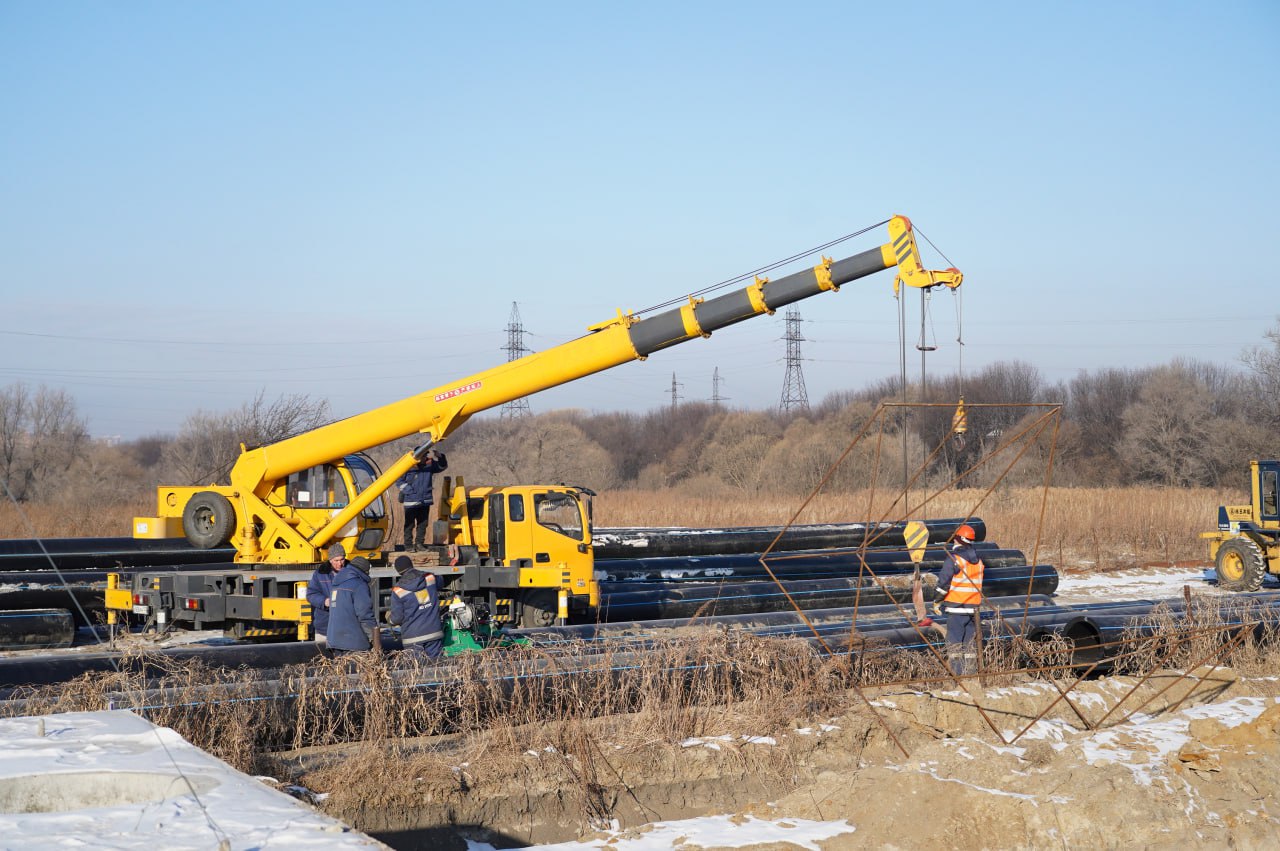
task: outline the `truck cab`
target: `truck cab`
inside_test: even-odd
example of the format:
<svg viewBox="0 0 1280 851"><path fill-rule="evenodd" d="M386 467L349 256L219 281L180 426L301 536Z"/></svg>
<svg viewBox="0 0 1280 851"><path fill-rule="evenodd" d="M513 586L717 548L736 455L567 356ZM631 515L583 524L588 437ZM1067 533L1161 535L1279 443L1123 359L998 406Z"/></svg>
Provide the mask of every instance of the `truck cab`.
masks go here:
<svg viewBox="0 0 1280 851"><path fill-rule="evenodd" d="M566 485L466 486L460 479L454 484L447 476L442 483L442 504L449 514L440 522L446 527L447 542L457 547L474 548L480 563L472 575L462 577L456 589L464 598L485 605L498 623L526 626L541 626L565 621L598 605L600 596L594 576L591 504L592 490ZM453 590L446 578L443 591Z"/></svg>

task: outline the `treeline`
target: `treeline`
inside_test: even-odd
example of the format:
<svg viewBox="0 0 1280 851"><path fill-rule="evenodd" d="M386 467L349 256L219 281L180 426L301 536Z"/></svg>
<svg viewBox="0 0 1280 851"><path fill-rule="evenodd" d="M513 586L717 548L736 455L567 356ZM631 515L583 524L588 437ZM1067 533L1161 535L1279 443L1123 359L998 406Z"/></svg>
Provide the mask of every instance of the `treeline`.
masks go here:
<svg viewBox="0 0 1280 851"><path fill-rule="evenodd" d="M807 493L823 480L828 491L927 484L1039 484L1052 460L1054 484L1070 486L1239 486L1249 459L1280 455L1280 328L1278 324L1263 344L1246 351L1240 368L1180 360L1151 368L1113 368L1084 372L1067 382L1048 383L1034 366L1017 361L999 362L971 375L932 378L927 387L908 386L905 396L913 405L899 406L905 395L896 378L831 395L805 414L723 409L707 404L689 404L642 413L559 411L509 420L493 414L468 422L446 441L451 471L473 483L574 483L594 488L657 491L678 486L689 495ZM0 390L0 472L11 499L21 501L114 503L145 499L155 484L205 484L224 481L241 447L267 444L330 421L329 404L305 396L259 397L230 412L192 414L176 435L154 435L110 446L93 440L72 399L62 391L13 384ZM383 465L413 445L413 437L370 450ZM964 395L968 428L961 440L952 431L956 400Z"/></svg>

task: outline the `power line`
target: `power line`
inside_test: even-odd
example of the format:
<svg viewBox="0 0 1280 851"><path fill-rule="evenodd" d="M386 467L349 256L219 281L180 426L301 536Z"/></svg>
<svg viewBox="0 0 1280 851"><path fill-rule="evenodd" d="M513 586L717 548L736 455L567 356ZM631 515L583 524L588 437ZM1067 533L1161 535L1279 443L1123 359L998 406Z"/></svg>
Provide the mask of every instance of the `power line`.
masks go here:
<svg viewBox="0 0 1280 851"><path fill-rule="evenodd" d="M804 338L800 329L801 315L796 308L788 308L785 315L786 331L784 338L786 342L786 369L780 405L781 411L785 413L795 411L807 413L810 408L801 363L802 359L800 345Z"/></svg>
<svg viewBox="0 0 1280 851"><path fill-rule="evenodd" d="M503 347L507 354L508 363L516 360L533 351L524 345L524 330L518 308L518 303L513 301L509 322L506 327L507 335L507 344ZM504 404L500 411L500 419L526 417L531 416L531 409L527 397L521 396Z"/></svg>

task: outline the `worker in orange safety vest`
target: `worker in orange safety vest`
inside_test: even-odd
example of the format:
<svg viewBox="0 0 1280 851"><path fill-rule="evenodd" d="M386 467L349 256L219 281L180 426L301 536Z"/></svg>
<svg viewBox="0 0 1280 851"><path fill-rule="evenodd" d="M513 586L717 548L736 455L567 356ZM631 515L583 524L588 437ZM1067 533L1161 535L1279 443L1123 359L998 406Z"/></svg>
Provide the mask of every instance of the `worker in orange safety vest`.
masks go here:
<svg viewBox="0 0 1280 851"><path fill-rule="evenodd" d="M936 588L942 596L938 606L946 617L946 638L949 664L953 672L962 675L976 673L978 665L978 646L977 637L979 610L982 599L984 566L973 545L977 534L969 524L961 524L955 532Z"/></svg>

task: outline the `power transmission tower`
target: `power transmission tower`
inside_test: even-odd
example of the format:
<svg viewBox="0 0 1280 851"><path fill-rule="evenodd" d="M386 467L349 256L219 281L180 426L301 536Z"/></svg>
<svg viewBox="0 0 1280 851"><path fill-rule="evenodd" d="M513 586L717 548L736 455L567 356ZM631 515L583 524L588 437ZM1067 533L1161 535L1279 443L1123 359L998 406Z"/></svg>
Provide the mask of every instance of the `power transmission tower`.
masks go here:
<svg viewBox="0 0 1280 851"><path fill-rule="evenodd" d="M782 412L798 411L807 413L810 409L802 370L801 343L804 339L800 328L801 318L800 313L795 308L788 308L785 315L786 327L784 338L787 345L786 368L780 406Z"/></svg>
<svg viewBox="0 0 1280 851"><path fill-rule="evenodd" d="M711 399L712 405L717 408L721 407L722 403L730 398L730 397L720 395L720 385L722 380L719 375L718 366L713 370L713 393Z"/></svg>
<svg viewBox="0 0 1280 851"><path fill-rule="evenodd" d="M509 322L506 328L508 338L507 343L503 348L507 353L509 362L516 360L532 352L524 344L524 330L519 312L517 303L513 301ZM500 419L526 417L532 415L527 397L520 397L504 404L500 410Z"/></svg>
<svg viewBox="0 0 1280 851"><path fill-rule="evenodd" d="M677 382L676 373L673 371L670 391L671 399L671 411L674 415L680 397L678 388L683 386L683 383Z"/></svg>

